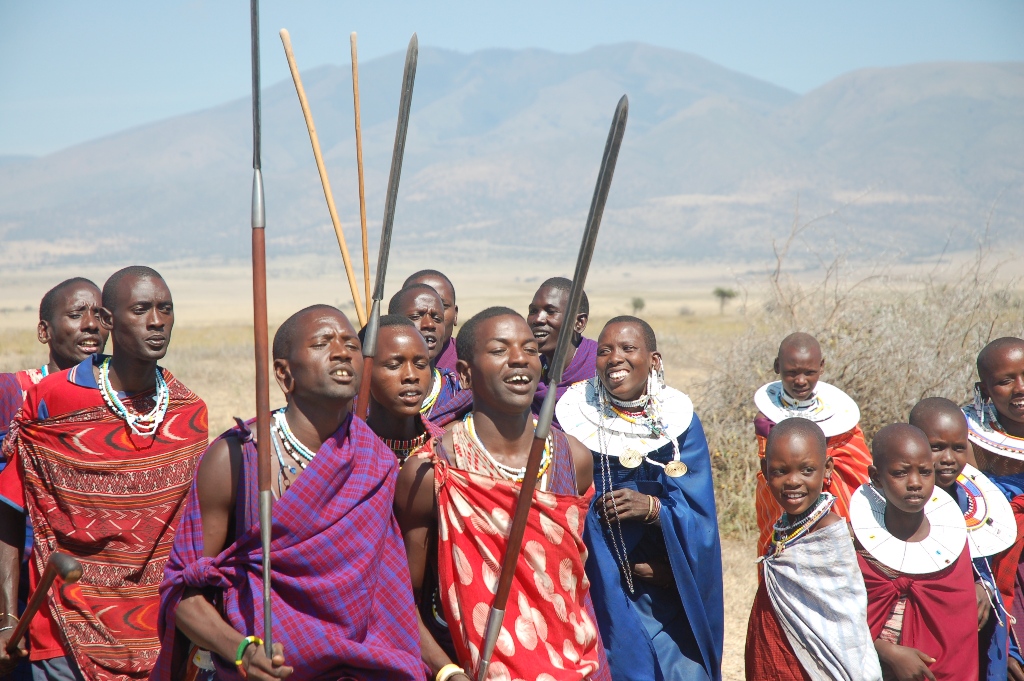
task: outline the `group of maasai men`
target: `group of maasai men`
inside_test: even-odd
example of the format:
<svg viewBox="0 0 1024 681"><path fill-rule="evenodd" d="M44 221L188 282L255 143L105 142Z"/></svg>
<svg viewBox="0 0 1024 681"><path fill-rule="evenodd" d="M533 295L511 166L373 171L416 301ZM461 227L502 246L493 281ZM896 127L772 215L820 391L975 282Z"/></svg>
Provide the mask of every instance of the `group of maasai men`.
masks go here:
<svg viewBox="0 0 1024 681"><path fill-rule="evenodd" d="M171 292L155 269L135 265L115 272L101 288L81 277L61 282L41 299L38 338L49 347L49 361L38 369L0 375L0 674L32 679L338 679L466 681L475 677L518 495L559 332L572 332L571 359L558 386L557 420L544 449L525 536L487 677L493 680L721 680L723 605L721 552L707 439L689 397L665 384L663 362L651 325L631 315L612 318L593 341L584 337L590 309L585 295L577 318L565 318L571 281L555 277L542 283L523 316L510 307L489 307L460 325L453 283L440 271L422 270L406 279L382 318L369 376L364 376L360 334L338 308L309 306L283 321L272 340L273 372L287 404L271 413L273 518L271 548L272 650L259 639L265 610L254 420L242 421L209 443L206 404L162 366L175 320ZM774 367L780 379L757 391L755 428L761 464L755 503L760 531L759 586L747 628L746 665L748 679L1024 679L1017 627L1024 627L1024 531L1024 355L1024 340L1003 337L980 351L975 402L963 408L939 396L921 400L906 423L883 427L867 448L855 400L819 379L825 362L815 338L796 332L782 341ZM56 582L12 654L5 650L25 604L53 552L69 553L83 565L79 582ZM371 381L368 418L353 416L361 381Z"/></svg>

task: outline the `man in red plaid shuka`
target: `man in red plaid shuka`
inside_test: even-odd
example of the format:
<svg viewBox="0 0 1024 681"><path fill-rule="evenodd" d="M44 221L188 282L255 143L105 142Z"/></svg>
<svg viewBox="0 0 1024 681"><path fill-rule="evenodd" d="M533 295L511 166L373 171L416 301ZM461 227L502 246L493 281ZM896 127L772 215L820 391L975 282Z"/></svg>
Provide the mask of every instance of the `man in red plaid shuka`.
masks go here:
<svg viewBox="0 0 1024 681"><path fill-rule="evenodd" d="M399 475L395 512L403 531L418 608L423 656L432 676L443 681L468 681L478 667L485 623L496 591L500 565L507 547L507 534L533 437L535 423L530 410L541 369L539 346L524 318L509 308L488 308L465 324L457 339L460 378L473 392L473 411L447 428L444 437L432 442L432 451L412 454ZM587 552L582 539L583 523L593 491L593 468L591 452L576 440L553 428L545 453L506 612L487 677L491 681L518 679L533 681L610 678L583 567Z"/></svg>
<svg viewBox="0 0 1024 681"><path fill-rule="evenodd" d="M424 677L411 589L401 538L392 510L398 463L395 456L350 409L359 386L362 364L361 345L349 321L335 308L319 304L292 315L277 331L273 344L274 372L288 404L271 418L272 457L273 527L271 548L273 657L268 659L260 642L250 639L263 631L262 564L258 506L257 453L249 425L241 423L214 442L203 456L194 485L190 493L161 588L160 630L163 647L152 680L177 681L190 664L212 672L220 679L250 679L422 681Z"/></svg>

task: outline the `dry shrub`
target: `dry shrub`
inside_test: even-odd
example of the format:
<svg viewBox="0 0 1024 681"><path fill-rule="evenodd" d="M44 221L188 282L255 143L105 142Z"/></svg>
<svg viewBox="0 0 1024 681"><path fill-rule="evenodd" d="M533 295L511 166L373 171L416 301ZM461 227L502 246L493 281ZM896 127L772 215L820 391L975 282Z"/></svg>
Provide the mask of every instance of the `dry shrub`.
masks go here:
<svg viewBox="0 0 1024 681"><path fill-rule="evenodd" d="M793 331L811 332L821 343L826 360L822 379L840 387L855 399L861 408L861 426L869 440L885 424L906 420L911 408L923 397L942 396L962 404L970 398L975 376L976 353L993 337L1020 334L1023 304L1010 286L997 280L997 268L983 250L967 267L940 266L923 276L898 277L879 272L848 283L840 278L842 259L836 258L816 281L799 281L783 268L789 241L779 254L776 269L768 275L769 298L761 311L747 317L747 330L714 358L708 379L699 387L696 397L709 439L716 476L716 492L722 533L745 538L756 530L754 492L758 460L752 422L757 411L752 398L758 387L775 378L772 366L780 340Z"/></svg>

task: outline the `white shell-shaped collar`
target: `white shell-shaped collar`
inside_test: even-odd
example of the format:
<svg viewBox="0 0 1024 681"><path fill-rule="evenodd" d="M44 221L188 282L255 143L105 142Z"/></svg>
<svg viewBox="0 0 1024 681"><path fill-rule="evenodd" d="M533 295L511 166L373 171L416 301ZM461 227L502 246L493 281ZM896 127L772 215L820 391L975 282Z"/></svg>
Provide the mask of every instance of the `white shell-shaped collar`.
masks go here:
<svg viewBox="0 0 1024 681"><path fill-rule="evenodd" d="M757 390L754 397L755 404L764 415L775 423L794 417L805 418L814 422L821 428L827 438L845 433L851 430L860 422L860 412L856 402L840 389L821 380L817 384L813 396L807 401L790 405L784 404L784 390L781 380L766 384Z"/></svg>
<svg viewBox="0 0 1024 681"><path fill-rule="evenodd" d="M885 528L884 519L886 500L868 482L855 491L850 504L850 522L857 539L865 550L876 560L889 568L905 574L928 574L938 572L949 567L961 556L967 540L967 528L964 517L956 501L942 489L936 487L924 510L930 526L929 536L918 542L908 542L897 539Z"/></svg>
<svg viewBox="0 0 1024 681"><path fill-rule="evenodd" d="M968 420L968 435L971 442L990 452L1013 459L1024 460L1024 438L1018 438L996 429L987 424L982 425L982 418L973 405L968 405L961 408Z"/></svg>
<svg viewBox="0 0 1024 681"><path fill-rule="evenodd" d="M972 558L992 556L1013 545L1017 537L1017 527L1012 508L1006 498L991 480L968 463L957 480L960 491L967 496L969 508L964 512Z"/></svg>
<svg viewBox="0 0 1024 681"><path fill-rule="evenodd" d="M604 429L604 446L609 456L618 456L628 449L644 454L657 450L672 442L689 429L693 416L693 405L689 397L678 390L665 386L656 395L666 429L665 435L655 438L647 427L620 418L610 409L603 409L600 401L599 378L595 377L588 380L575 383L565 392L556 405L556 415L561 429L566 433L575 437L593 452L602 451L602 443L599 437L599 426Z"/></svg>

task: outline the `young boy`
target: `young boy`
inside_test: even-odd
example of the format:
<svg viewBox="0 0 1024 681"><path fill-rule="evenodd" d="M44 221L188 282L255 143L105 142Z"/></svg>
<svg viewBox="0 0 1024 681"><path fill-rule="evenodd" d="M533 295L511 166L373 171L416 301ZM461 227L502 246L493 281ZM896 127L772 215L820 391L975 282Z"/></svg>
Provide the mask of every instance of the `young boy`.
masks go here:
<svg viewBox="0 0 1024 681"><path fill-rule="evenodd" d="M803 681L809 679L840 679L852 681L876 681L883 678L867 622L866 597L849 531L843 519L831 511L836 498L822 490L825 477L833 471L832 458L827 455L826 437L817 425L806 419L786 419L773 428L769 435L762 470L770 492L783 510L767 554L761 560L763 573L748 624L746 647L746 678L750 681Z"/></svg>
<svg viewBox="0 0 1024 681"><path fill-rule="evenodd" d="M775 425L789 418L801 418L813 421L821 428L827 438L828 454L834 461L834 469L824 480L824 490L835 496L834 512L848 519L850 498L859 486L866 482L870 455L863 432L859 426L860 412L856 402L839 388L819 380L826 363L817 339L806 333L799 332L788 335L781 343L772 368L780 379L762 386L755 394L754 400L759 412L754 421L759 456L763 458L768 434ZM767 551L775 524L782 512L769 490L762 474L757 474L755 504L759 531L758 552L762 555Z"/></svg>
<svg viewBox="0 0 1024 681"><path fill-rule="evenodd" d="M935 466L927 436L917 427L907 424L891 424L881 429L872 441L873 464L869 468L870 482L856 491L851 506L851 519L868 597L868 623L883 670L897 679L933 679L937 681L976 681L978 677L978 638L976 617L963 615L976 612L974 580L964 517L954 500L940 490L935 490Z"/></svg>
<svg viewBox="0 0 1024 681"><path fill-rule="evenodd" d="M910 413L910 424L920 428L927 437L934 457L935 484L956 500L967 521L969 544L974 565L979 634L980 678L990 681L1007 678L1008 662L1008 647L1006 620L996 599L1000 598L987 558L1010 547L1016 537L1016 527L1009 503L984 475L967 463L971 447L966 419L958 406L946 398L932 397L920 401Z"/></svg>

